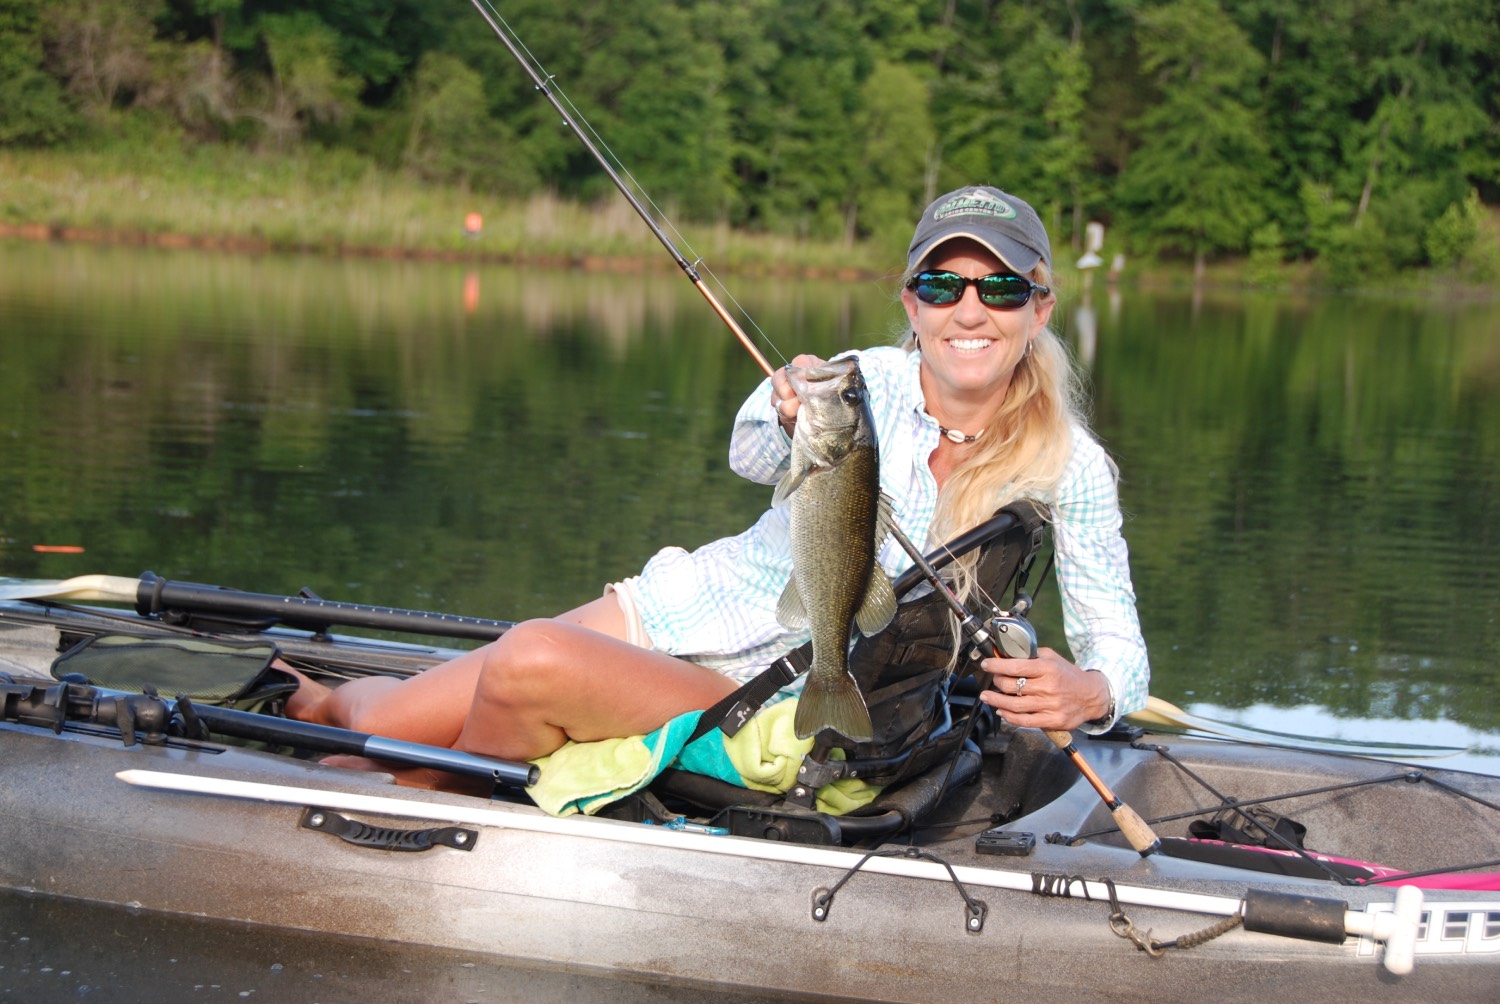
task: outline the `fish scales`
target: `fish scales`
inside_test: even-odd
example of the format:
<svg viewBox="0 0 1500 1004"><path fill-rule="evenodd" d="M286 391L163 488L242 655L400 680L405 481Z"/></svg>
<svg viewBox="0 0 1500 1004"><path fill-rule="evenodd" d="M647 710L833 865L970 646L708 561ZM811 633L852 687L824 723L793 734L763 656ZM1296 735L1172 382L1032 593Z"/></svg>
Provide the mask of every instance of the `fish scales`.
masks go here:
<svg viewBox="0 0 1500 1004"><path fill-rule="evenodd" d="M867 706L848 668L849 642L854 625L868 635L883 629L894 616L896 604L890 583L875 556L888 530L891 512L879 488L879 456L865 384L854 359L787 372L800 401L789 470L778 486L775 501L789 503L793 574L778 606L778 617L788 628L809 628L814 654L793 726L799 738L808 738L827 728L858 742L874 738Z"/></svg>

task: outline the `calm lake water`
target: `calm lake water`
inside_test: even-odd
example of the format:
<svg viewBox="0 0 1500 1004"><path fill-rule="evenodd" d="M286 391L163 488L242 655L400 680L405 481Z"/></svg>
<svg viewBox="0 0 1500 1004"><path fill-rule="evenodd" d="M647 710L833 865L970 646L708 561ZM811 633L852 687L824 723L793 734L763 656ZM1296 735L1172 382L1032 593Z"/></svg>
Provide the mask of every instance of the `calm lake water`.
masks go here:
<svg viewBox="0 0 1500 1004"><path fill-rule="evenodd" d="M583 603L669 542L690 547L746 527L769 502L770 489L738 480L724 461L733 412L761 375L681 276L203 255L119 248L0 243L0 576L158 575L278 594L309 587L326 597L519 620ZM1494 659L1500 637L1500 303L1104 288L1068 292L1056 316L1090 377L1096 430L1122 468L1127 535L1156 694L1204 715L1309 735L1466 745L1475 752L1444 764L1500 773L1500 708ZM733 280L731 289L766 333L771 357L887 342L899 318L892 283ZM1036 615L1044 642L1061 646L1055 590L1045 592ZM36 545L82 546L83 554L38 553Z"/></svg>

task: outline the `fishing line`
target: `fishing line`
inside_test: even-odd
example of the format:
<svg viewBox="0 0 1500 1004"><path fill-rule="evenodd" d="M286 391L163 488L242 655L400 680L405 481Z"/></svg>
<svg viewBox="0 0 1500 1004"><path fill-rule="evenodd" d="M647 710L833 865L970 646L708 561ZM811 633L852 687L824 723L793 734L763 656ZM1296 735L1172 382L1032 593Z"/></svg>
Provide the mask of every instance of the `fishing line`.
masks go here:
<svg viewBox="0 0 1500 1004"><path fill-rule="evenodd" d="M564 123L577 135L636 213L640 216L719 316L769 377L774 369L739 324L703 282L699 270L703 260L629 171L556 82L554 75L546 71L490 0L470 0L472 4L531 79L534 85L561 115ZM785 362L786 357L712 271L704 267L714 284L762 340ZM663 228L663 223L694 257L690 262Z"/></svg>
<svg viewBox="0 0 1500 1004"><path fill-rule="evenodd" d="M565 123L584 144L625 198L675 260L712 308L769 378L775 370L741 327L704 284L694 264L687 260L601 149L579 123L583 116L576 116L553 93L552 79L521 45L489 0L470 0L474 7L560 115ZM1142 819L1111 791L1078 750L1067 731L1043 729L1048 738L1064 752L1105 803L1123 833L1142 856L1152 854L1161 844ZM975 645L989 645L996 656L1002 654L975 617L956 596L902 529L893 520L888 527L891 535L960 619L960 624Z"/></svg>

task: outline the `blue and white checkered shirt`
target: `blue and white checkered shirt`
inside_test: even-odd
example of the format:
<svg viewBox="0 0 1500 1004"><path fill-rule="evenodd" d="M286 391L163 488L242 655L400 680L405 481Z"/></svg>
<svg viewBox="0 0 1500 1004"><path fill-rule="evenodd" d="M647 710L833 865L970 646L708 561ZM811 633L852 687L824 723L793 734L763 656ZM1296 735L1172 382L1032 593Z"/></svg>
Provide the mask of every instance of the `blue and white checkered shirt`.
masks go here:
<svg viewBox="0 0 1500 1004"><path fill-rule="evenodd" d="M668 547L649 560L634 588L644 626L656 648L707 666L741 681L751 678L777 658L808 640L808 631L786 631L776 619L776 604L792 573L789 537L789 505L768 510L755 525L737 536L719 539L692 552ZM1054 548L1067 640L1077 666L1101 671L1110 682L1117 716L1145 707L1150 670L1136 612L1113 465L1086 429L1074 428L1074 451L1052 496L1038 500L1051 505ZM940 441L937 422L927 413L919 379L920 354L888 346L854 352L867 383L880 451L880 486L893 502L897 522L912 541L926 541L939 493L927 460ZM730 466L745 478L770 485L786 472L791 444L776 418L768 378L750 395L737 414L730 447ZM893 578L912 562L895 540L888 540L878 558ZM1088 727L1102 732L1110 722Z"/></svg>

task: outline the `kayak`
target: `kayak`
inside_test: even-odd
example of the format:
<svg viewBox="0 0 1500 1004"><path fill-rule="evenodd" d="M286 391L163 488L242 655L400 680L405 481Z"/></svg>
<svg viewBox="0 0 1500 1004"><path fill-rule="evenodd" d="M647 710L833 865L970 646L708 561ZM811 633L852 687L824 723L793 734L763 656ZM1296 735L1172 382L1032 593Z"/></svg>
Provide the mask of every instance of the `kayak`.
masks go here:
<svg viewBox="0 0 1500 1004"><path fill-rule="evenodd" d="M73 605L77 595L0 600L0 764L0 888L150 911L474 953L500 960L690 986L822 999L1083 1001L1236 999L1290 993L1328 1000L1493 1000L1500 968L1500 778L1443 769L1436 750L1374 746L1363 755L1195 734L1126 727L1103 739L1075 734L1076 747L1105 788L1148 824L1160 843L1144 854L1120 833L1110 806L1062 749L1035 729L990 733L945 800L914 829L890 832L786 805L646 820L546 814L525 795L535 766L479 761L494 781L492 798L398 787L391 775L323 765L321 753L360 750L390 758L429 755L340 730L304 734L275 716L163 698L129 698L79 678L54 678L57 656L96 636L274 646L291 662L336 676L415 673L456 653L446 645L331 632L332 625L413 629L360 618L314 597L282 597L283 615L268 617L256 595L209 588L216 603L210 613ZM456 635L488 622L456 617Z"/></svg>

